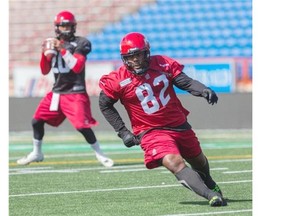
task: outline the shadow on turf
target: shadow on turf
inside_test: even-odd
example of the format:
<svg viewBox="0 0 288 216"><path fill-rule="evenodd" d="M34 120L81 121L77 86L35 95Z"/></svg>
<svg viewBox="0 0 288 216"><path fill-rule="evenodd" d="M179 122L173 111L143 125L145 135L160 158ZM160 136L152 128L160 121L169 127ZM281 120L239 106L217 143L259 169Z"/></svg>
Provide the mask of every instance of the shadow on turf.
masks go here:
<svg viewBox="0 0 288 216"><path fill-rule="evenodd" d="M184 202L179 202L179 204L186 205L207 205L207 201L182 201ZM229 206L229 203L233 203L246 202L252 202L252 199L238 200L230 199L226 198L226 200Z"/></svg>

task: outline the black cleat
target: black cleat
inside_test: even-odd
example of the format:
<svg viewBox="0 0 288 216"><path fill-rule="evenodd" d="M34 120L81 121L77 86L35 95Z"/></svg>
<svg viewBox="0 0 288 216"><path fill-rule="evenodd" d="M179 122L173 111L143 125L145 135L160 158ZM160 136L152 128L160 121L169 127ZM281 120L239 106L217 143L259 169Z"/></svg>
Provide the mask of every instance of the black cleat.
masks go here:
<svg viewBox="0 0 288 216"><path fill-rule="evenodd" d="M215 196L211 198L209 202L209 205L213 207L226 206L227 206L227 202L223 197L217 196Z"/></svg>

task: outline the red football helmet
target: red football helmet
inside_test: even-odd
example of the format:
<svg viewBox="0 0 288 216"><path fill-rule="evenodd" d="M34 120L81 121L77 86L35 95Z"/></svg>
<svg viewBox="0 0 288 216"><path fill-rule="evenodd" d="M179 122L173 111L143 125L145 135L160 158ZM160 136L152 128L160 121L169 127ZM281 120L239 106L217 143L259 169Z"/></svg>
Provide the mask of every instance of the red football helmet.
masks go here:
<svg viewBox="0 0 288 216"><path fill-rule="evenodd" d="M61 11L61 12L57 14L54 20L55 31L57 38L60 38L65 40L69 40L74 37L74 33L76 32L76 27L77 23L75 18L73 14L71 12L67 11ZM59 30L59 26L71 26L71 29L68 31L63 31Z"/></svg>
<svg viewBox="0 0 288 216"><path fill-rule="evenodd" d="M150 47L149 43L143 34L136 32L133 32L126 34L122 39L120 43L120 52L122 60L127 69L138 75L144 74L147 70L149 66L150 56ZM133 63L133 61L128 61L128 57L142 53L143 53L144 57L142 62L138 62L136 67Z"/></svg>

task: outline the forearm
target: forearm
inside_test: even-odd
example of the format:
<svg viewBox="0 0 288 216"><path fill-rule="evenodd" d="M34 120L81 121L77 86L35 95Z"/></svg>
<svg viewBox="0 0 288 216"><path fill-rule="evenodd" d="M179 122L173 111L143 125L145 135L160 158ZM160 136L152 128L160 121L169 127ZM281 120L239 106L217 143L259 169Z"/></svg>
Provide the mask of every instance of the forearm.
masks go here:
<svg viewBox="0 0 288 216"><path fill-rule="evenodd" d="M85 65L86 59L85 57L79 54L74 54L74 55L70 53L70 51L63 49L62 48L61 53L62 57L64 60L67 66L75 73L81 73Z"/></svg>
<svg viewBox="0 0 288 216"><path fill-rule="evenodd" d="M118 132L124 129L124 130L126 129L125 124L122 119L118 112L115 108L114 105L117 101L110 98L102 91L100 92L99 101L99 106L101 111L105 118L114 129L117 133Z"/></svg>
<svg viewBox="0 0 288 216"><path fill-rule="evenodd" d="M140 143L139 139L132 132L126 128L125 124L120 116L118 112L113 105L118 101L108 97L102 90L99 97L99 105L100 109L106 120L107 120L117 133L118 136L122 139L125 146L129 148L136 145L139 145Z"/></svg>
<svg viewBox="0 0 288 216"><path fill-rule="evenodd" d="M189 77L184 73L182 71L182 73L178 75L178 76L174 78L173 83L174 85L183 90L187 91L193 95L196 96L202 96L203 90L207 88L207 86L206 86L200 82Z"/></svg>
<svg viewBox="0 0 288 216"><path fill-rule="evenodd" d="M51 68L51 61L48 61L45 55L44 54L43 52L41 56L40 65L41 73L44 75L48 74L50 72Z"/></svg>

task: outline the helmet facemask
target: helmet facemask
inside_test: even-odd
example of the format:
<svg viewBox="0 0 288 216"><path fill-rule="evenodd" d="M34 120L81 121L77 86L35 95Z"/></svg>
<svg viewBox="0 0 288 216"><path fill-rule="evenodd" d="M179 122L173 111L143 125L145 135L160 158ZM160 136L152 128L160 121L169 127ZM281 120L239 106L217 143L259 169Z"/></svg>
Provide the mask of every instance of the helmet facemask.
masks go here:
<svg viewBox="0 0 288 216"><path fill-rule="evenodd" d="M150 51L145 49L146 50L136 50L134 51L130 54L125 55L121 55L122 60L127 69L133 73L137 75L141 75L145 73L148 70L149 66L150 55ZM136 59L136 61L135 61L132 59ZM134 56L139 56L137 57Z"/></svg>
<svg viewBox="0 0 288 216"><path fill-rule="evenodd" d="M72 40L74 38L74 34L76 31L76 25L72 25L69 23L63 24L65 23L63 23L55 25L55 29L56 37L63 40L68 41ZM61 26L69 26L71 27L70 30L64 31L62 31L58 28Z"/></svg>

